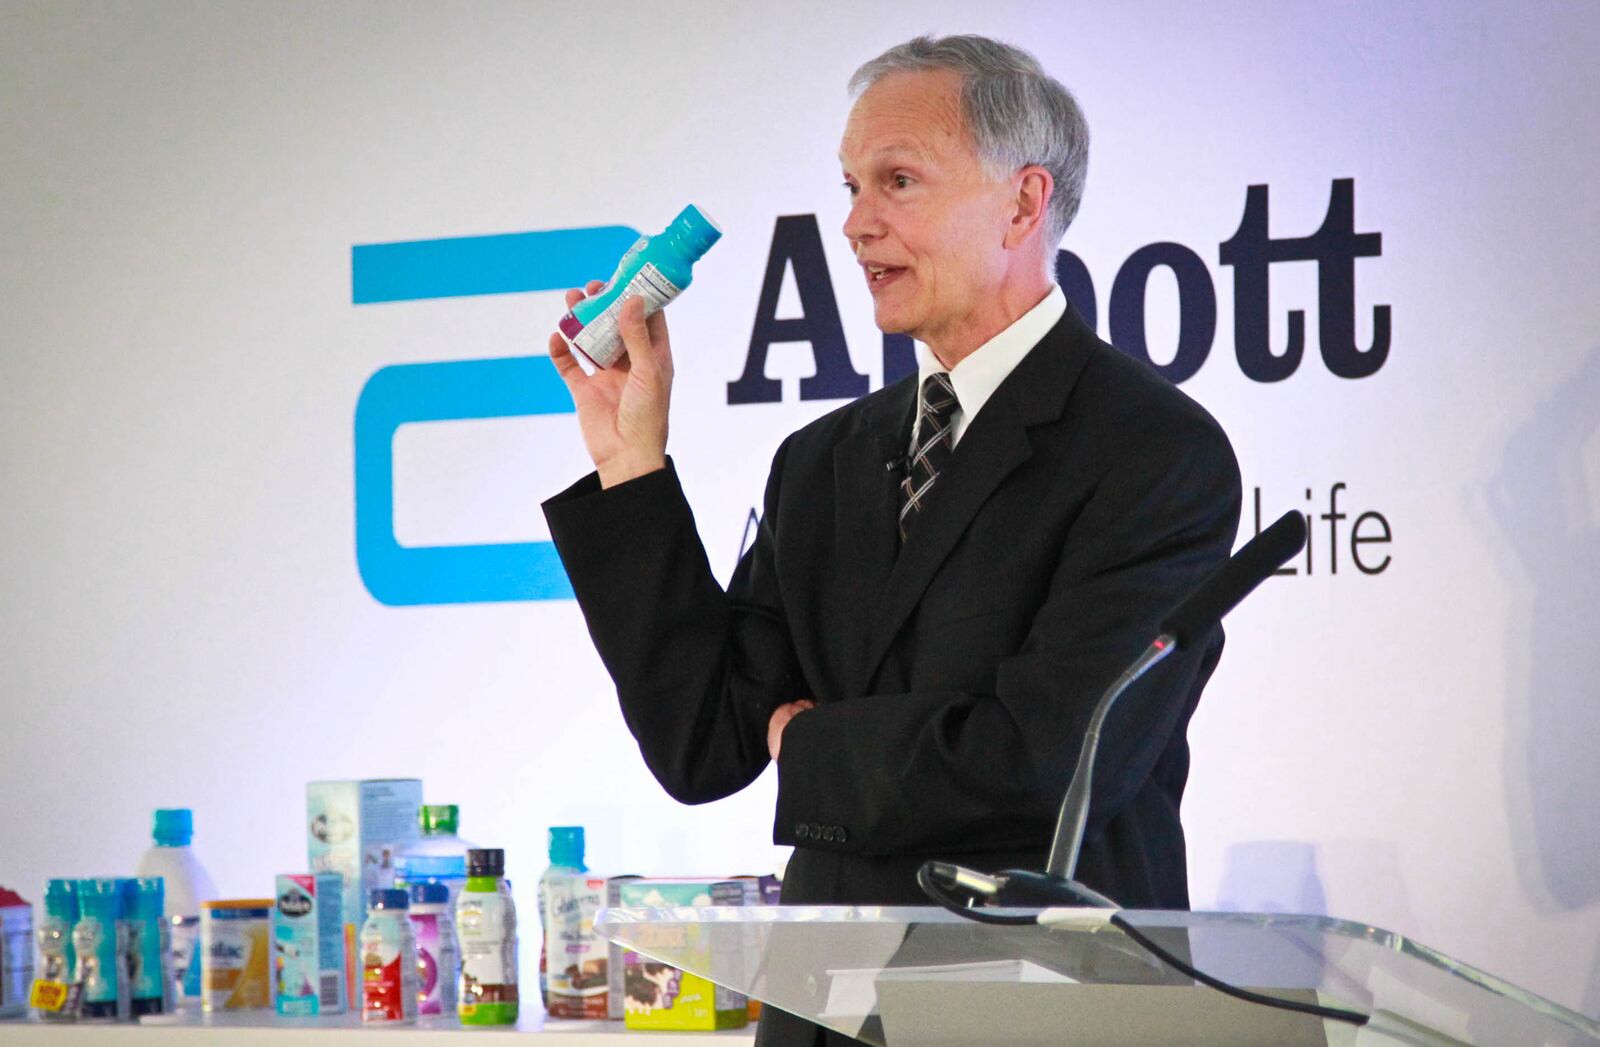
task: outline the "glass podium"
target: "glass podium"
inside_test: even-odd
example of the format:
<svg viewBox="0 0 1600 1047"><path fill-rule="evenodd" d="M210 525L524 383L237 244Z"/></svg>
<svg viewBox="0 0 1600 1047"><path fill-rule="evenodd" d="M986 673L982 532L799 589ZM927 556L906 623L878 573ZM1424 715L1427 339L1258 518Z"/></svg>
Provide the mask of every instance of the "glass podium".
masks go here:
<svg viewBox="0 0 1600 1047"><path fill-rule="evenodd" d="M1400 936L1368 926L1315 916L1138 911L1119 913L1138 933L1200 974L1276 999L1345 1010L1363 1021L1320 1017L1241 1000L1189 978L1109 921L1110 910L1046 909L1037 925L1003 926L973 922L939 908L774 906L602 910L594 926L604 937L647 958L685 970L841 1033L884 1047L982 1044L1344 1044L1600 1045L1599 1023Z"/></svg>

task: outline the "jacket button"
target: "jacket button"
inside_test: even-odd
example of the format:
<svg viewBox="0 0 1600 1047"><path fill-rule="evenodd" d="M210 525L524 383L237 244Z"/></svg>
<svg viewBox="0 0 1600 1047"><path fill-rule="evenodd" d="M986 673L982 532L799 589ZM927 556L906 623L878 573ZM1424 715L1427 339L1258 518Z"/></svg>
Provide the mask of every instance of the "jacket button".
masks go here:
<svg viewBox="0 0 1600 1047"><path fill-rule="evenodd" d="M808 838L810 834L810 827L805 823L798 823L795 827L794 834L798 840L804 840Z"/></svg>
<svg viewBox="0 0 1600 1047"><path fill-rule="evenodd" d="M847 832L843 826L835 827L835 832L834 836L835 842L842 844L847 842Z"/></svg>
<svg viewBox="0 0 1600 1047"><path fill-rule="evenodd" d="M831 826L823 826L821 830L821 839L825 842L833 842L834 838L834 828Z"/></svg>

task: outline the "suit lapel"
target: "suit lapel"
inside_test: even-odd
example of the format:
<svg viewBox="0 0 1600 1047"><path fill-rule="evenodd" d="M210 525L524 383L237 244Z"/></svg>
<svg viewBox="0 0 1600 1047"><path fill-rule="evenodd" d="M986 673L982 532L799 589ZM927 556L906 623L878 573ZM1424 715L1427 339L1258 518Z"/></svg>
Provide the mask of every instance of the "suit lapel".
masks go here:
<svg viewBox="0 0 1600 1047"><path fill-rule="evenodd" d="M882 584L881 595L872 601L871 628L859 678L853 693L864 694L894 639L938 571L981 508L1001 483L1033 454L1027 428L1059 419L1073 384L1086 361L1091 336L1069 308L1059 323L1032 349L1002 383L967 430L935 486L929 508L924 510ZM892 556L898 500L893 484L882 485L888 491L887 528Z"/></svg>
<svg viewBox="0 0 1600 1047"><path fill-rule="evenodd" d="M854 432L834 447L836 549L841 561L845 606L862 622L873 621L897 555L898 470L885 466L907 454L918 383L914 374L900 382L866 410ZM851 686L860 682L853 675L867 655L868 629L844 627L834 641L850 646L845 662Z"/></svg>

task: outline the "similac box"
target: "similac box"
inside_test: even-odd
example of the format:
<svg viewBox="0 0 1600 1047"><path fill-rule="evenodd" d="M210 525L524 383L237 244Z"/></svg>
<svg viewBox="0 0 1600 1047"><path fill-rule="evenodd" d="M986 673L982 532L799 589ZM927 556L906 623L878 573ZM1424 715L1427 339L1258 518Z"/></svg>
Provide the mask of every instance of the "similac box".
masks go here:
<svg viewBox="0 0 1600 1047"><path fill-rule="evenodd" d="M632 1029L708 1030L745 1027L748 1023L747 997L704 978L624 949L622 953L622 986L625 1025ZM617 882L617 899L623 907L743 906L746 900L746 886L737 880L629 879ZM738 927L728 925L729 936L704 935L694 954L694 966L703 970L722 969L727 981L740 982L738 966L742 963L742 940ZM662 936L662 948L680 953L684 946L681 929L665 927L648 931Z"/></svg>
<svg viewBox="0 0 1600 1047"><path fill-rule="evenodd" d="M308 862L311 873L335 872L341 874L347 986L358 985L355 969L356 933L365 919L367 899L373 889L393 887L395 856L417 837L422 788L420 778L353 781L314 781L307 785Z"/></svg>
<svg viewBox="0 0 1600 1047"><path fill-rule="evenodd" d="M343 878L337 873L291 874L277 876L273 917L274 970L277 1012L286 1015L342 1014L347 1007L346 960L342 892Z"/></svg>

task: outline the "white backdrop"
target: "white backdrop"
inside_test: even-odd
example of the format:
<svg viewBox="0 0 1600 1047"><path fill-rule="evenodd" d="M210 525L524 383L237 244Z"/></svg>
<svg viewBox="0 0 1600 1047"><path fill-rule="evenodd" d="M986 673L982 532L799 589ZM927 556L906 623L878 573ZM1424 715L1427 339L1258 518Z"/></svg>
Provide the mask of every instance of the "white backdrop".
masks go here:
<svg viewBox="0 0 1600 1047"><path fill-rule="evenodd" d="M508 849L512 875L527 885L541 868L544 826L585 823L595 868L665 874L769 870L772 779L700 810L674 805L644 771L570 599L387 607L365 588L355 557L353 417L366 381L388 364L540 355L561 301L549 292L353 305L353 245L615 224L653 232L692 199L728 230L671 316L679 366L672 443L715 568L726 578L777 441L839 401L800 401L797 382L815 367L807 343L773 345L766 373L784 382L781 403L729 406L726 385L741 374L777 215L817 215L855 369L881 380L869 300L838 231L846 209L834 156L855 65L916 32L984 31L1028 47L1081 98L1095 135L1086 201L1065 242L1094 275L1103 333L1116 269L1141 245L1175 241L1207 262L1219 316L1210 358L1186 385L1227 427L1265 519L1295 507L1321 512L1339 482L1339 572L1325 561L1329 522L1315 520L1313 574L1275 579L1230 619L1230 645L1190 731L1196 759L1185 808L1195 906L1320 910L1401 931L1590 1014L1600 1013L1600 818L1593 749L1600 736L1600 650L1588 634L1600 600L1600 298L1595 297L1600 155L1600 13L1592 6L1318 3L972 4L659 6L10 2L0 12L0 709L0 880L37 899L45 876L130 870L156 805L193 805L200 850L226 892L249 895L305 862L302 785L308 778L420 775L431 801L461 803L466 836ZM404 426L394 438L395 534L407 546L545 539L538 503L587 469L572 417L556 415ZM1384 367L1359 381L1334 377L1318 355L1315 265L1271 267L1271 333L1281 351L1291 308L1306 310L1306 358L1284 382L1252 382L1234 359L1232 274L1217 251L1239 226L1249 185L1269 185L1272 236L1311 235L1343 178L1355 180L1355 231L1381 233L1383 254L1356 262L1356 343L1371 344L1374 305L1391 307L1393 344ZM1152 355L1168 360L1178 332L1176 284L1158 270L1145 306ZM1380 511L1394 540L1363 548L1372 576L1348 560L1353 518Z"/></svg>

